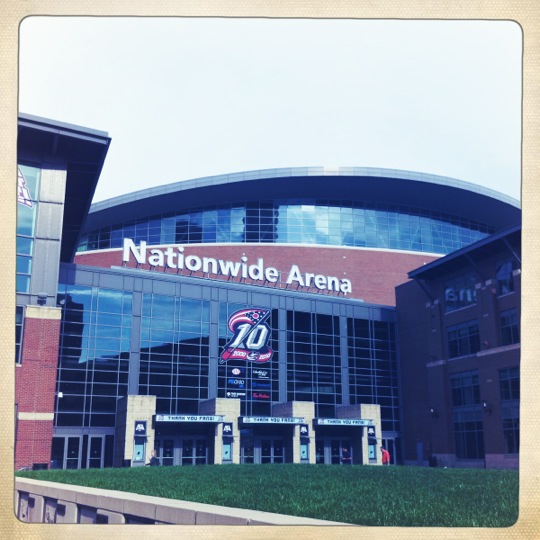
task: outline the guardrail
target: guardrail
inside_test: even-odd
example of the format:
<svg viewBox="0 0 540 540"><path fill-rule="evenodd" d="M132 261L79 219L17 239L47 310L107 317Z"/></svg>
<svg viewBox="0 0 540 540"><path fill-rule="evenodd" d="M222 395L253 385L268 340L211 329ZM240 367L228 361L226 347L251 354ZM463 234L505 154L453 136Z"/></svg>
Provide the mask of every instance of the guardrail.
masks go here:
<svg viewBox="0 0 540 540"><path fill-rule="evenodd" d="M146 524L220 525L315 525L350 526L349 524L243 509L232 508L142 495L132 493L56 483L15 477L15 513L20 521L31 523L49 523Z"/></svg>

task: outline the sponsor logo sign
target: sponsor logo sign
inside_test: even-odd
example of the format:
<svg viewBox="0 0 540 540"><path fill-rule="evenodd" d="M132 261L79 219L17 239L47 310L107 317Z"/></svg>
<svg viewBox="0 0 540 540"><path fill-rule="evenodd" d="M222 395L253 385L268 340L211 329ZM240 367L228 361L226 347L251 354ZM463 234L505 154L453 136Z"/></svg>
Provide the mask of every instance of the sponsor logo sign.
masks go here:
<svg viewBox="0 0 540 540"><path fill-rule="evenodd" d="M147 425L146 421L135 421L134 428L134 432L136 436L146 436L146 425Z"/></svg>
<svg viewBox="0 0 540 540"><path fill-rule="evenodd" d="M256 399L265 400L269 400L270 398L270 394L266 392L253 392L253 398Z"/></svg>
<svg viewBox="0 0 540 540"><path fill-rule="evenodd" d="M256 368L252 369L252 375L257 377L259 379L269 379L269 370Z"/></svg>
<svg viewBox="0 0 540 540"><path fill-rule="evenodd" d="M256 308L240 310L231 315L228 322L229 329L233 334L232 338L225 347L220 356L219 362L224 363L231 359L245 360L250 362L263 363L267 362L273 357L273 350L267 345L270 337L270 328L265 322L271 314L270 310Z"/></svg>
<svg viewBox="0 0 540 540"><path fill-rule="evenodd" d="M246 397L246 392L240 391L227 391L226 393L226 397L231 398L239 398Z"/></svg>
<svg viewBox="0 0 540 540"><path fill-rule="evenodd" d="M243 388L245 388L245 380L243 379L228 379L228 385L232 387Z"/></svg>
<svg viewBox="0 0 540 540"><path fill-rule="evenodd" d="M271 387L271 383L269 382L259 382L255 380L253 381L252 382L252 388L259 388L270 389Z"/></svg>

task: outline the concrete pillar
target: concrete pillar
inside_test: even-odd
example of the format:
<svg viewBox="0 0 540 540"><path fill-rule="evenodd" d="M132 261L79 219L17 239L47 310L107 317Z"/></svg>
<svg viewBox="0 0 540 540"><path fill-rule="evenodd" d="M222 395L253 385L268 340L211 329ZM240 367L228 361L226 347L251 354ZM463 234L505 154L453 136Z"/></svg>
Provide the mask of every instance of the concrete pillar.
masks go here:
<svg viewBox="0 0 540 540"><path fill-rule="evenodd" d="M316 464L315 443L315 434L313 428L313 420L315 416L315 406L313 402L306 402L290 401L292 402L277 403L272 406L272 415L280 417L304 417L304 423L308 425L309 429L309 464ZM300 450L300 426L295 424L293 432L293 463L301 463Z"/></svg>
<svg viewBox="0 0 540 540"><path fill-rule="evenodd" d="M240 415L240 399L220 398L215 398L201 401L199 405L199 414L204 415L218 415L224 417L224 422L232 423L233 427L232 440L233 438L232 451L232 463L236 464L240 464L240 433L238 427L238 419ZM223 423L219 423L215 431L214 442L214 464L222 464L223 460Z"/></svg>
<svg viewBox="0 0 540 540"><path fill-rule="evenodd" d="M360 418L371 419L375 430L375 437L377 441L376 456L376 462L378 465L382 465L382 455L380 449L382 441L382 427L380 409L380 405L372 404L360 404ZM362 437L362 446L365 453L362 455L364 456L363 463L368 464L370 463L368 455L368 443L367 428L363 428Z"/></svg>
<svg viewBox="0 0 540 540"><path fill-rule="evenodd" d="M380 412L380 406L376 404L356 404L358 405L341 406L337 407L336 412L338 418L347 419L355 419L370 420L375 429L375 436L377 440L377 446L380 446L382 439L382 430ZM367 427L361 426L351 428L353 432L351 444L354 464L369 464L374 462L369 460L368 442ZM377 465L382 463L379 449L377 448L376 454Z"/></svg>
<svg viewBox="0 0 540 540"><path fill-rule="evenodd" d="M115 434L115 448L114 465L118 467L122 466L125 460L130 460L133 467L133 455L135 435L135 421L146 421L146 441L145 454L142 461L138 462L141 466L149 462L154 445L155 435L155 431L152 427L152 418L156 413L156 396L129 395L119 401Z"/></svg>

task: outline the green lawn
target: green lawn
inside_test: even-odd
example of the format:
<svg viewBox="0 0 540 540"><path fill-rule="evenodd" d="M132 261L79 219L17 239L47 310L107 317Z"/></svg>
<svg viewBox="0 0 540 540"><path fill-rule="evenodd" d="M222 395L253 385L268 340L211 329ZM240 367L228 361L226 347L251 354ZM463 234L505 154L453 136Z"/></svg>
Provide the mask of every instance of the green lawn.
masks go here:
<svg viewBox="0 0 540 540"><path fill-rule="evenodd" d="M87 486L125 491L155 496L328 520L370 526L509 527L518 519L518 471L400 467L296 465L281 465L211 465L199 467L155 467L79 470L65 471L61 470L17 472L17 476Z"/></svg>

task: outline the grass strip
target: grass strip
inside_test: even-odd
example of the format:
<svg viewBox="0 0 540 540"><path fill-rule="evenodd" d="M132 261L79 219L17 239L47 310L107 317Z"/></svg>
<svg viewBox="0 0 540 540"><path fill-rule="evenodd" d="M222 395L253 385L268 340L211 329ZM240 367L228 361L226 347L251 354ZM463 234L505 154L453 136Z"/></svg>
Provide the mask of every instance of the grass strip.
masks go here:
<svg viewBox="0 0 540 540"><path fill-rule="evenodd" d="M334 466L282 464L260 465L209 465L198 467L156 467L31 471L17 472L16 476L51 481L231 507L242 508L369 526L492 527L509 527L518 519L518 472L505 470L445 469L412 467Z"/></svg>

